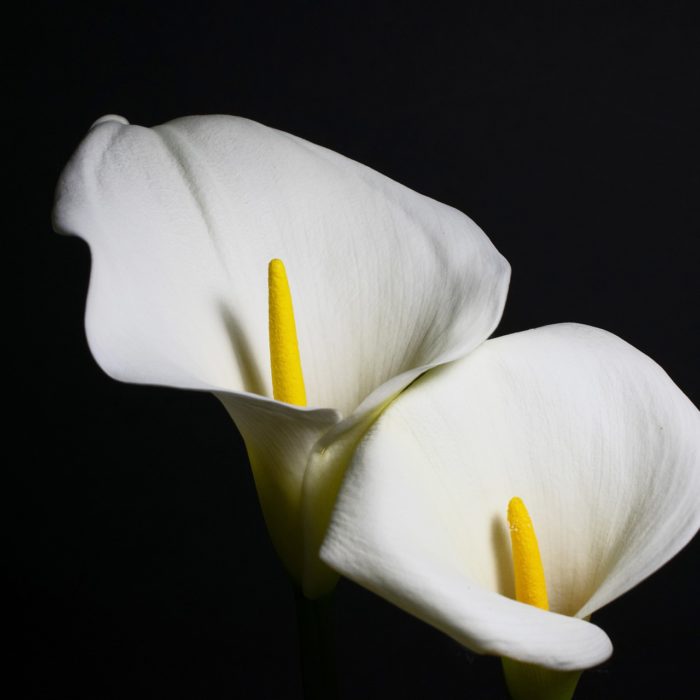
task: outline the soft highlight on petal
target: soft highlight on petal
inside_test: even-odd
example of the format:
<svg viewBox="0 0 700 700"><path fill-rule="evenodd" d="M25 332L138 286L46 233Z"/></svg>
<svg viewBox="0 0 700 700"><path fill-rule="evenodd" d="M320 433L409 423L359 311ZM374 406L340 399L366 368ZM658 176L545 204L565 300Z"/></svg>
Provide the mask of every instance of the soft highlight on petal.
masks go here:
<svg viewBox="0 0 700 700"><path fill-rule="evenodd" d="M464 359L425 374L390 405L365 437L348 470L322 551L324 561L473 648L559 670L582 668L602 661L611 649L602 632L581 626L581 638L568 644L578 633L558 625L565 617L538 610L528 635L518 636L500 616L481 601L495 595L499 611L512 610L513 574L503 507L517 493L537 519L537 533L552 612L583 618L632 587L672 557L697 532L700 519L700 414L657 364L619 338L595 328L564 323L488 341Z"/></svg>

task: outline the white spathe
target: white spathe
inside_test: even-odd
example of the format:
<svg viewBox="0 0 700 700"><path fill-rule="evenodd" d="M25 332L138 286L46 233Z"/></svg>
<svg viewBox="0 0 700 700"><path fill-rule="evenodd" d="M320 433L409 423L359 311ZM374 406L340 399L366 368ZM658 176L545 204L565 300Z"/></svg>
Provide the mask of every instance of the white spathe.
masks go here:
<svg viewBox="0 0 700 700"><path fill-rule="evenodd" d="M397 398L365 435L349 465L320 557L338 571L436 627L477 652L499 655L558 670L583 669L603 661L613 649L604 631L583 619L631 588L674 556L697 532L700 521L700 413L655 362L614 335L588 326L561 324L489 340L465 358L427 373ZM544 565L551 613L515 601L506 508L511 497L521 496L532 517Z"/></svg>
<svg viewBox="0 0 700 700"><path fill-rule="evenodd" d="M151 129L129 125L125 119L111 115L96 121L65 169L58 184L54 214L55 229L85 238L92 252L92 272L86 312L87 335L93 355L105 371L118 380L212 391L221 399L241 431L249 453L262 506L272 539L286 566L311 597L331 588L335 576L318 560L318 550L350 449L366 426L386 402L426 369L466 354L488 337L500 319L509 281L509 266L478 227L459 211L413 192L361 164L294 136L231 116L185 117ZM284 260L292 292L309 409L295 407L272 400L268 339L267 264L272 257Z"/></svg>

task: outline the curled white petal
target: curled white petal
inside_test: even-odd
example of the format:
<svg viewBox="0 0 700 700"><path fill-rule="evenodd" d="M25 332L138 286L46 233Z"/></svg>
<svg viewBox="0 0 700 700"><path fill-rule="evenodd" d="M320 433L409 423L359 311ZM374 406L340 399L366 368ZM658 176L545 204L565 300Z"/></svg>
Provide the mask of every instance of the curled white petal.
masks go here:
<svg viewBox="0 0 700 700"><path fill-rule="evenodd" d="M509 266L478 227L462 213L414 192L364 166L312 143L247 120L228 116L187 117L150 129L128 124L125 118L109 114L95 123L65 169L57 186L54 228L84 238L91 248L92 266L85 326L93 355L105 371L118 380L215 391L223 400L240 428L251 455L268 523L280 523L273 537L281 551L299 551L299 544L282 540L303 538L280 514L302 512L305 558L318 569L317 554L329 510L351 445L377 410L424 370L467 353L489 336L500 318L509 282ZM267 264L271 258L283 259L290 281L309 407L331 410L334 419L316 424L305 409L279 408L285 429L261 429L256 423L263 403L249 396L271 397L267 319ZM294 477L294 482L271 486L280 474ZM329 450L331 435L344 449ZM288 464L276 463L289 448Z"/></svg>
<svg viewBox="0 0 700 700"><path fill-rule="evenodd" d="M394 376L464 354L488 337L500 318L509 279L509 266L472 220L454 209L417 194L366 167L316 145L244 119L222 116L184 118L150 129L129 125L111 116L93 127L64 171L58 186L54 216L56 229L83 237L91 245L93 267L86 326L93 354L106 371L120 380L199 388L202 382L225 391L242 391L271 396L267 326L267 263L274 257L283 259L290 279L309 406L334 408L347 415ZM376 406L386 398L381 391L370 403Z"/></svg>
<svg viewBox="0 0 700 700"><path fill-rule="evenodd" d="M671 558L695 534L700 523L700 414L657 364L622 340L601 330L566 323L491 340L460 361L432 371L412 385L384 413L362 442L348 471L321 555L328 564L446 631L470 647L556 668L582 668L602 660L610 650L600 634L586 627L566 628L565 617L541 612L529 630L536 646L529 646L528 635L508 631L505 597L514 597L505 511L510 497L521 496L529 509L539 539L552 611L582 618L626 591ZM483 603L490 595L500 603Z"/></svg>

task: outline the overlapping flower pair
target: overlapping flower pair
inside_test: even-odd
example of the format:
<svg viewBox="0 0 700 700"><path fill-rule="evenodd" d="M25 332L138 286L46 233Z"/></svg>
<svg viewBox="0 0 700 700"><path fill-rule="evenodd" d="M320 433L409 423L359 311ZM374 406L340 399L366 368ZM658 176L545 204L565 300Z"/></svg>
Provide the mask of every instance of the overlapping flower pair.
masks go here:
<svg viewBox="0 0 700 700"><path fill-rule="evenodd" d="M488 340L501 318L511 268L473 221L460 212L416 193L349 159L293 136L238 118L222 116L184 118L147 130L110 115L95 123L60 177L54 213L55 229L84 238L91 246L93 265L86 317L89 346L103 370L118 380L212 391L226 407L245 440L268 529L282 562L309 599L329 593L341 572L475 650L558 672L576 671L600 663L612 652L611 642L588 617L661 566L691 539L700 525L700 414L657 364L609 332L581 325L561 324ZM291 285L307 407L274 400L270 372L267 265L275 257L284 260ZM512 496L522 497L533 517L547 583L549 611L516 601L505 510Z"/></svg>

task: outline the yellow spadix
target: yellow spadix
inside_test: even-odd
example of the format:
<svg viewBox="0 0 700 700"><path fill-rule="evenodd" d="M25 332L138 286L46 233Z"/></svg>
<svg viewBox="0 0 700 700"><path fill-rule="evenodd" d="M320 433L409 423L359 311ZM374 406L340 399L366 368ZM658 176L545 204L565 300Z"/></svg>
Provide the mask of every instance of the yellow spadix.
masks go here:
<svg viewBox="0 0 700 700"><path fill-rule="evenodd" d="M508 521L510 530L516 599L520 602L528 604L549 611L549 606L544 571L538 544L532 521L522 500L515 496L508 504ZM581 671L557 671L503 657L502 662L507 686L512 700L572 700Z"/></svg>
<svg viewBox="0 0 700 700"><path fill-rule="evenodd" d="M549 606L544 572L537 540L531 518L522 500L517 497L513 497L508 504L508 521L510 530L515 587L516 599L520 602L526 603L542 609L549 610Z"/></svg>
<svg viewBox="0 0 700 700"><path fill-rule="evenodd" d="M284 265L280 259L274 259L269 262L268 273L269 337L271 372L273 391L273 396L276 400L300 406L306 406L306 395L296 330L292 299Z"/></svg>

